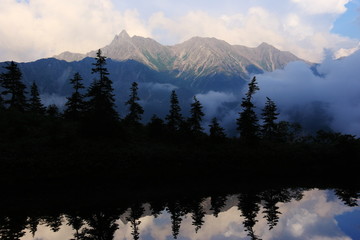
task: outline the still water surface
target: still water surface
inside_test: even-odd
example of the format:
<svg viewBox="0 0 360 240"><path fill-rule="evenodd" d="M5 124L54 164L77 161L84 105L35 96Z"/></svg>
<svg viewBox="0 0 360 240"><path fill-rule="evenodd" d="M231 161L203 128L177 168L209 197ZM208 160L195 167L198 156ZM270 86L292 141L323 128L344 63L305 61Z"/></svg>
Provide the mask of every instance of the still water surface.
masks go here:
<svg viewBox="0 0 360 240"><path fill-rule="evenodd" d="M283 239L342 240L360 240L360 207L356 206L360 201L359 197L341 197L333 190L308 189L303 191L286 190L281 193L277 192L232 195L202 198L197 202L186 203L181 201L153 207L150 203L139 205L125 210L118 215L113 215L106 213L94 213L83 218L80 225L72 222L68 215L62 215L57 219L62 222L57 232L51 231L51 224L41 219L33 235L27 226L21 240L59 240L82 239L126 240L135 239L156 240L183 239L213 240L228 239L261 239L266 240L275 239L279 240ZM76 227L79 233L84 233L76 235Z"/></svg>

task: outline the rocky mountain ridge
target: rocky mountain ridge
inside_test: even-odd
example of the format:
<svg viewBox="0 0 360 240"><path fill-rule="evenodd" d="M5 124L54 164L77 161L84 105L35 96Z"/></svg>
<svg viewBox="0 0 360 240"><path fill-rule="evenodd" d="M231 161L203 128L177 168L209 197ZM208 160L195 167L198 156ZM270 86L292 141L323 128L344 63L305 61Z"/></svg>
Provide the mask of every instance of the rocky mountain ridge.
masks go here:
<svg viewBox="0 0 360 240"><path fill-rule="evenodd" d="M101 49L104 55L114 60L120 61L133 60L138 61L156 71L168 71L173 73L175 77L188 78L197 78L205 76L214 75L220 73L226 75L237 75L245 79L251 74L283 68L289 62L302 60L289 52L281 51L270 45L265 43L260 44L257 48L252 48L239 45L231 45L225 41L214 38L210 38L194 37L182 43L171 46L164 46L150 38L145 38L137 36L130 37L124 29L118 36L117 34L111 43ZM65 52L53 58L70 62L82 60L86 57L94 57L96 53L95 50L85 54L81 54Z"/></svg>

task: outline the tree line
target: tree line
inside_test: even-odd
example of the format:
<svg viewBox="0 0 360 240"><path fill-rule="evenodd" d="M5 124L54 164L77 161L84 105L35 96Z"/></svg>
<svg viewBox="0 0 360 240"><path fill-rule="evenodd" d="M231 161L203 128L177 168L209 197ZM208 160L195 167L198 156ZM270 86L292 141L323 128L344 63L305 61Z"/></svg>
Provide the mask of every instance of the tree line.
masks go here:
<svg viewBox="0 0 360 240"><path fill-rule="evenodd" d="M107 135L115 132L121 122L126 129L138 130L144 126L141 122L144 109L139 103L138 84L133 82L130 89L129 97L125 104L128 109L127 115L121 118L116 110L114 89L106 65L106 59L99 48L91 71L96 77L86 91L82 77L77 71L70 80L73 90L71 96L67 97L64 110L60 113L58 107L53 104L45 106L41 103L38 87L34 81L30 89L29 98L26 97L28 93L25 85L22 81L22 74L16 63L11 62L5 67L5 72L0 75L0 82L2 89L0 96L0 111L9 111L28 112L33 114L60 118L81 123L85 132L89 130L88 134L97 135ZM255 144L260 140L290 142L294 140L301 129L300 125L283 121L277 122L279 113L275 102L268 97L259 119L254 109L253 96L259 89L255 76L248 85L248 90L241 103L242 110L236 122L241 141L248 144ZM204 116L203 107L200 101L194 96L191 105L189 118L183 117L176 91L172 90L170 97L170 109L164 120L154 115L146 126L150 135L157 136L166 134L196 137L206 137L202 123ZM216 117L211 120L208 136L215 140L223 140L227 138L224 128L220 124Z"/></svg>

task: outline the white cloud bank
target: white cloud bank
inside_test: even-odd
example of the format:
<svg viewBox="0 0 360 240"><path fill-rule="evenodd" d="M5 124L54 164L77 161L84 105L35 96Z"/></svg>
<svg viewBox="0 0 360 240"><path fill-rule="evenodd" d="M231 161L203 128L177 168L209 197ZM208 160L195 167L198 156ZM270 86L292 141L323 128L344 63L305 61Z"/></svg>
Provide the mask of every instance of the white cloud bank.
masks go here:
<svg viewBox="0 0 360 240"><path fill-rule="evenodd" d="M256 95L257 103L261 105L267 96L274 100L278 106L282 117L288 120L299 120L306 124L316 127L321 127L328 126L335 131L360 136L360 68L357 66L360 61L360 50L354 54L340 60L335 60L328 58L316 68L319 74L314 74L309 65L301 62L294 62L286 66L284 70L277 70L271 73L266 73L262 75L258 75L258 79L260 90Z"/></svg>
<svg viewBox="0 0 360 240"><path fill-rule="evenodd" d="M201 0L194 3L188 3L186 7L181 3L172 2L169 8L169 1L159 1L147 12L138 12L144 0L125 3L123 9L119 8L119 3L114 0L28 0L1 0L0 7L0 60L30 61L43 57L48 57L66 51L79 52L84 53L104 46L109 43L116 34L125 29L131 34L154 38L161 43L166 44L178 43L194 36L213 37L225 40L232 44L238 44L255 47L262 42L266 42L284 50L290 51L301 57L311 61L320 61L324 47L336 50L353 48L357 46L359 40L351 39L330 33L332 25L337 18L346 11L345 4L351 0L281 0L277 1L257 0L238 1L232 0L225 0L221 3L217 3Z"/></svg>

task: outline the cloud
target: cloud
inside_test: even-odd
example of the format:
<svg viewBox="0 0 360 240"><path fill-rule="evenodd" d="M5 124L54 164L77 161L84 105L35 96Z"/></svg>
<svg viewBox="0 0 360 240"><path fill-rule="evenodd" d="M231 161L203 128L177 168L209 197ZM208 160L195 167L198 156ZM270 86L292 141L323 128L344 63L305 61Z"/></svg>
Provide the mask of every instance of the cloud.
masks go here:
<svg viewBox="0 0 360 240"><path fill-rule="evenodd" d="M54 94L50 94L46 93L45 94L41 94L40 99L41 97L41 100L44 105L44 106L48 106L54 104L58 106L59 108L63 108L64 107L67 100L65 96L61 96L53 93Z"/></svg>
<svg viewBox="0 0 360 240"><path fill-rule="evenodd" d="M345 5L352 0L319 0L315 1L311 0L292 0L292 2L296 3L298 6L306 12L310 14L325 14L330 13L339 14L343 13L347 10L346 9Z"/></svg>
<svg viewBox="0 0 360 240"><path fill-rule="evenodd" d="M28 1L2 0L0 11L0 60L28 61L51 56L67 51L84 53L105 46L123 29L127 30L129 34L155 38L159 42L165 44L175 44L195 36L214 37L225 40L232 44L237 44L255 47L262 42L267 42L282 50L288 50L307 60L319 62L323 57L322 52L324 48L330 48L334 50L355 48L359 41L330 33L333 24L338 17L345 12L347 0L322 0L318 1L306 0L282 0L269 2L264 0L250 1L225 0L220 4L202 0L198 1L172 2L160 0L152 4L142 1L124 1L120 2L113 0L65 0L61 1L51 0L34 0Z"/></svg>
<svg viewBox="0 0 360 240"><path fill-rule="evenodd" d="M258 79L260 90L256 95L257 102L262 105L266 96L272 98L277 104L280 110L282 118L289 120L298 120L314 130L319 127L329 127L335 131L350 134L360 135L360 81L358 77L360 73L358 66L360 59L360 51L348 57L338 60L334 60L330 58L325 59L320 65L316 67L318 74L314 73L309 65L301 62L295 62L288 65L282 70L278 70L271 73L266 73L262 75L258 75Z"/></svg>
<svg viewBox="0 0 360 240"><path fill-rule="evenodd" d="M179 17L169 17L163 12L154 13L149 19L148 24L156 39L165 39L173 43L184 41L194 36L209 37L215 37L226 41L232 44L238 44L252 47L256 47L264 41L282 50L288 50L300 57L310 61L317 62L323 58L323 49L326 48L337 50L341 48L346 49L356 47L359 41L345 37L330 33L333 24L337 17L346 10L345 4L349 1L345 0L321 1L311 4L306 4L302 1L283 1L275 1L271 7L260 1L243 11L233 14L225 13L217 15L211 14L205 10L192 10ZM241 8L241 4L234 2L234 8ZM310 9L322 9L316 11ZM315 3L317 7L312 7ZM312 6L308 10L308 6Z"/></svg>
<svg viewBox="0 0 360 240"><path fill-rule="evenodd" d="M233 102L237 100L233 93L215 92L217 91L209 91L208 93L202 94L197 94L196 96L197 98L201 103L204 109L204 112L207 118L211 119L213 117L221 115L222 108L224 107L224 103L226 103Z"/></svg>
<svg viewBox="0 0 360 240"><path fill-rule="evenodd" d="M129 32L136 32L148 36L147 30L142 24L136 10L127 10L122 13L116 10L110 0L79 0L75 1L69 0L58 1L54 0L34 0L28 1L2 0L0 11L0 44L1 60L29 61L58 54L66 50L74 52L85 52L102 47L109 43L115 35L123 29L129 29Z"/></svg>

